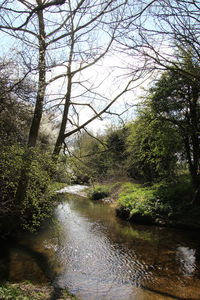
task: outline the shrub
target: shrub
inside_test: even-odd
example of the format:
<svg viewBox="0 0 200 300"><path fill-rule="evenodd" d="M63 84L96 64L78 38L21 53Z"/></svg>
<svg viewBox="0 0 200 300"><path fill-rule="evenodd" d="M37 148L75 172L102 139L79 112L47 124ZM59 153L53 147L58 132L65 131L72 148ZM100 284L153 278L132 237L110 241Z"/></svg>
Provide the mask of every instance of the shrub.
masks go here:
<svg viewBox="0 0 200 300"><path fill-rule="evenodd" d="M155 198L154 193L154 189L152 188L144 187L139 184L126 183L123 187L122 191L119 196L118 203L118 204L129 212L130 218L134 213L139 213L143 215L147 215L151 213L152 211L151 203L153 202Z"/></svg>
<svg viewBox="0 0 200 300"><path fill-rule="evenodd" d="M94 188L88 190L88 197L92 200L99 200L109 196L110 192L110 190L109 186L105 185L95 185Z"/></svg>
<svg viewBox="0 0 200 300"><path fill-rule="evenodd" d="M119 207L118 209L120 215L120 211L129 218L136 214L139 214L143 216L147 216L148 215L154 218L158 217L171 218L182 214L189 208L191 208L192 188L191 182L188 178L184 178L180 177L179 181L175 183L170 183L163 182L149 186L143 186L140 184L136 184L128 183L124 184L122 191L119 196L118 203Z"/></svg>
<svg viewBox="0 0 200 300"><path fill-rule="evenodd" d="M49 200L52 194L50 187L51 181L50 177L54 167L49 154L43 154L38 150L32 151L32 155L27 158L24 157L25 150L17 144L11 146L1 147L0 152L0 204L1 226L0 230L1 234L6 234L13 230L14 228L19 226L27 229L33 231L37 228L45 217L49 215L52 206ZM28 182L26 196L23 202L17 208L15 200L18 185L21 174L22 165L25 159L29 159L29 168L27 174Z"/></svg>
<svg viewBox="0 0 200 300"><path fill-rule="evenodd" d="M33 231L39 227L42 221L48 217L52 211L53 205L52 201L50 201L52 195L51 182L51 176L54 172L55 167L50 155L51 154L45 153L41 153L39 150L35 149L32 154L32 158L29 170L28 177L28 185L26 197L24 203L21 204L21 220L24 228L29 229L27 230Z"/></svg>

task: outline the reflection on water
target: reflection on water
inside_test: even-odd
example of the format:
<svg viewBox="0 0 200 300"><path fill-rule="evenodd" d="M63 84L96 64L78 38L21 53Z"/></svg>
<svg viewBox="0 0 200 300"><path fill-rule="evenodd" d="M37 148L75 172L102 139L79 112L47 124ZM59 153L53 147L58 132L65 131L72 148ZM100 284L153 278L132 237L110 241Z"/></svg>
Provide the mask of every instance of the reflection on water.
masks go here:
<svg viewBox="0 0 200 300"><path fill-rule="evenodd" d="M198 236L194 233L156 227L140 226L134 226L116 218L112 208L104 204L90 201L84 198L76 198L72 196L58 206L55 213L55 222L37 235L30 237L23 238L23 244L48 257L48 264L54 275L54 283L61 287L67 287L81 299L93 300L108 299L162 300L173 299L200 299L199 244ZM15 269L15 264L13 259L12 277Z"/></svg>
<svg viewBox="0 0 200 300"><path fill-rule="evenodd" d="M151 277L151 272L147 272L146 268L149 268L141 261L137 260L134 250L129 249L124 247L123 244L118 244L111 239L108 232L107 236L105 232L108 228L97 222L92 222L71 209L69 203L66 203L58 206L57 212L57 216L62 224L63 232L63 238L60 245L59 257L61 258L63 269L63 274L60 275L58 279L58 284L65 287L66 281L74 292L80 291L81 296L92 297L96 293L95 299L101 299L111 294L117 299L128 299L127 297L130 293L130 288L132 288L133 281L135 285L139 284L142 279ZM125 285L127 289L121 289ZM115 294L117 289L118 291L116 296Z"/></svg>
<svg viewBox="0 0 200 300"><path fill-rule="evenodd" d="M176 253L177 258L180 262L184 275L192 275L196 269L196 265L195 263L196 259L195 255L196 251L195 249L191 249L187 247L178 247Z"/></svg>

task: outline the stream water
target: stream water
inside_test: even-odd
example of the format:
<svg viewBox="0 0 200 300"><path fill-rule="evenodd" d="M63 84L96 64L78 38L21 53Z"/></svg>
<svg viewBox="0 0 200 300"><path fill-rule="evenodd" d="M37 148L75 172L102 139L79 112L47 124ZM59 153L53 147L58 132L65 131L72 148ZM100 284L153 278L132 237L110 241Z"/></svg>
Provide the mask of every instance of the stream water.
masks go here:
<svg viewBox="0 0 200 300"><path fill-rule="evenodd" d="M34 235L25 235L21 238L20 247L11 247L9 258L9 279L14 281L29 280L44 282L49 275L56 286L63 288L66 287L73 293L81 299L90 300L110 299L121 300L136 299L134 300L200 299L200 242L198 233L194 232L148 226L132 225L117 218L113 208L100 202L93 202L85 198L72 195L61 194L63 201L58 205L55 211L55 217L38 233Z"/></svg>

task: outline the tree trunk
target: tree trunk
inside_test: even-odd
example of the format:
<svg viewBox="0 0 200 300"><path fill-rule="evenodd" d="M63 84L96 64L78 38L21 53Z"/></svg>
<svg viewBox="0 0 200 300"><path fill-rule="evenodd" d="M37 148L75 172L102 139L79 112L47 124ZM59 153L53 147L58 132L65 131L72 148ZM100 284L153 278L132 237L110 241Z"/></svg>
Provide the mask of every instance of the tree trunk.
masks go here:
<svg viewBox="0 0 200 300"><path fill-rule="evenodd" d="M39 10L37 14L38 14L39 30L39 59L38 64L39 74L38 85L38 89L35 108L31 126L29 134L28 142L28 146L35 147L38 135L40 123L41 121L43 109L44 100L46 85L46 67L45 56L46 52L45 31L45 27L44 22L43 11ZM39 5L43 4L41 0L37 0L38 5Z"/></svg>
<svg viewBox="0 0 200 300"><path fill-rule="evenodd" d="M37 13L38 18L39 30L39 34L38 38L39 42L39 57L38 64L39 74L38 89L35 108L28 139L27 146L28 146L23 157L21 173L17 190L15 200L17 206L19 206L23 203L25 199L28 186L28 173L31 166L32 157L32 153L31 148L36 146L37 139L39 131L39 128L42 116L44 99L45 92L46 86L46 67L45 56L46 52L45 33L45 27L44 23L43 10L39 10ZM38 5L42 4L42 0L37 0Z"/></svg>
<svg viewBox="0 0 200 300"><path fill-rule="evenodd" d="M72 62L73 61L74 47L75 42L74 40L74 36L73 19L72 20L72 30L71 41L69 57L68 65L67 70L67 78L68 80L67 85L67 89L65 97L65 101L63 115L58 137L54 148L53 155L53 159L56 161L61 150L63 142L64 142L64 136L66 128L68 118L68 114L69 110L71 97L72 85L72 78L73 76L71 68Z"/></svg>
<svg viewBox="0 0 200 300"><path fill-rule="evenodd" d="M71 96L72 80L72 76L70 70L68 72L68 77L67 92L65 98L65 103L63 115L61 124L59 133L55 146L53 153L53 156L55 160L56 160L61 150L63 142L64 142L64 135L67 123L69 109Z"/></svg>

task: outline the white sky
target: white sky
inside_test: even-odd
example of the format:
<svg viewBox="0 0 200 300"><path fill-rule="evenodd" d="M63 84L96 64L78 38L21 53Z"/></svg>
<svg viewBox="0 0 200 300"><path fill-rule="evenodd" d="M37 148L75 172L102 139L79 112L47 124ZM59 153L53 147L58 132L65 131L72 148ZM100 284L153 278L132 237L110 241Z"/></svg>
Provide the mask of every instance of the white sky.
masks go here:
<svg viewBox="0 0 200 300"><path fill-rule="evenodd" d="M123 90L127 83L134 75L128 76L127 75L129 71L127 67L132 68L136 67L136 62L130 61L130 57L124 54L119 56L115 55L105 57L102 62L87 69L79 76L78 80L88 80L87 85L89 89L90 86L96 87L95 92L100 93L95 102L94 108L99 112L105 105L105 100L102 98L105 97L112 100L115 96ZM141 97L144 93L143 88L147 88L148 82L148 77L144 78L144 76L132 83L132 90L128 92L118 99L108 111L121 114L120 113L124 112L127 108L133 106L121 116L126 121L134 118L134 112L135 108L134 105L137 104ZM102 131L109 124L120 122L120 119L113 115L104 114L103 116L104 120L97 119L90 124L88 128L93 131L98 132L100 127ZM95 114L93 112L89 107L78 107L80 122L82 124ZM63 79L59 79L51 84L47 92L52 95L55 90L57 90L61 93L65 93L66 87L63 83ZM80 86L76 86L72 93L73 98L74 97L82 94L83 90ZM89 103L88 95L85 97L79 97L74 99L73 102L85 103L85 102ZM61 67L57 67L51 74L52 77L57 75L65 71L65 68Z"/></svg>
<svg viewBox="0 0 200 300"><path fill-rule="evenodd" d="M138 65L142 65L142 61L136 60L136 58L126 55L122 52L117 55L113 54L105 57L101 62L87 69L81 74L77 80L87 80L86 84L87 88L96 87L96 92L102 95L97 97L103 99L101 100L95 99L95 109L99 112L105 104L104 97L111 100L119 93L123 90L129 80L134 77L133 71ZM149 83L148 74L140 74L141 78L137 81L133 82L131 91L122 96L109 110L116 113L121 113L129 106L133 106L138 102L140 97L143 93L142 88L147 88ZM3 42L0 47L0 53L8 57L12 57L15 51L17 51L16 39L14 43L9 37L2 33L0 36ZM60 96L59 94L65 93L66 89L66 82L64 85L61 79L54 82L48 89L48 94L51 94L49 100L53 99ZM98 132L101 127L102 131L104 127L111 123L116 122L116 117L112 116L112 121L104 113L103 117L106 117L104 121L98 120L93 121L88 127L92 130ZM79 114L80 124L84 123L88 118L92 117L93 113L91 109L85 107L78 109ZM122 116L126 120L134 118L134 107ZM62 72L63 68L61 67L57 67L48 74L49 78ZM88 93L85 97L80 97L73 100L80 103L91 101ZM81 94L83 90L80 86L76 86L72 92L72 96ZM35 0L28 0L29 3L35 3ZM26 55L31 55L27 53Z"/></svg>

